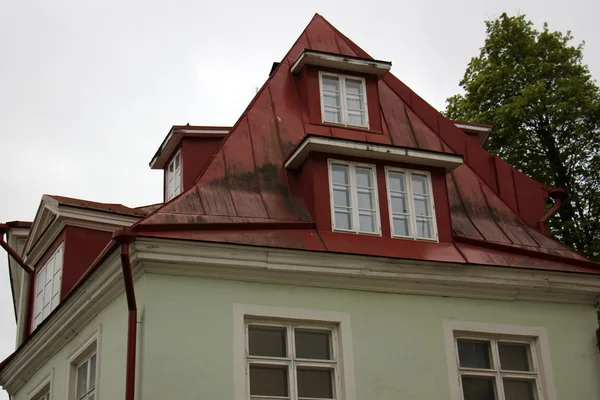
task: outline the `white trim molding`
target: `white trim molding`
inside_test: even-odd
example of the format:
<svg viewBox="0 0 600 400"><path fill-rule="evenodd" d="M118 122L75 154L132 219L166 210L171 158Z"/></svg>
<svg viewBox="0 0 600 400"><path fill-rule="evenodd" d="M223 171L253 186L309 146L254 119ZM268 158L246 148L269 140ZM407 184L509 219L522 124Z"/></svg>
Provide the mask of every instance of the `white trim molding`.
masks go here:
<svg viewBox="0 0 600 400"><path fill-rule="evenodd" d="M54 374L54 368L52 368L50 372L45 375L42 378L39 384L37 385L27 393L26 398L28 400L38 400L45 391L49 396L50 399L53 399L53 394L52 394ZM42 399L46 398L41 398Z"/></svg>
<svg viewBox="0 0 600 400"><path fill-rule="evenodd" d="M600 294L600 275L596 275L479 265L417 261L413 260L296 250L289 250L239 245L137 237L135 244L136 252L131 259L142 261L145 272L258 282L381 292L498 300L527 300L595 305Z"/></svg>
<svg viewBox="0 0 600 400"><path fill-rule="evenodd" d="M293 308L277 307L262 305L254 305L233 303L233 336L234 400L245 400L249 398L248 391L248 384L246 372L246 341L245 324L248 319L270 319L280 321L291 321L301 323L322 323L336 325L337 343L339 355L340 385L342 392L335 398L347 400L356 400L352 336L350 317L349 313L344 312Z"/></svg>
<svg viewBox="0 0 600 400"><path fill-rule="evenodd" d="M347 140L331 138L311 136L306 136L302 142L298 147L288 158L285 163L285 167L289 169L296 169L300 167L310 153L316 152L378 160L444 168L448 172L452 171L463 163L463 158L461 155L420 150L387 145L351 141Z"/></svg>
<svg viewBox="0 0 600 400"><path fill-rule="evenodd" d="M456 347L456 337L468 337L512 340L528 340L533 346L533 362L537 364L540 383L541 395L540 400L557 400L549 343L546 328L517 325L493 324L481 322L459 321L445 319L443 323L445 347L451 400L462 400L458 359Z"/></svg>
<svg viewBox="0 0 600 400"><path fill-rule="evenodd" d="M66 378L67 398L70 400L76 400L76 391L77 369L80 364L94 355L96 356L95 365L95 383L94 398L99 399L99 392L98 387L100 371L100 353L101 331L102 327L100 323L97 328L72 351L67 358Z"/></svg>
<svg viewBox="0 0 600 400"><path fill-rule="evenodd" d="M335 54L311 50L304 50L292 65L290 70L294 74L299 73L305 65L311 65L336 69L351 72L375 75L379 78L383 77L386 73L390 71L392 62L364 58Z"/></svg>

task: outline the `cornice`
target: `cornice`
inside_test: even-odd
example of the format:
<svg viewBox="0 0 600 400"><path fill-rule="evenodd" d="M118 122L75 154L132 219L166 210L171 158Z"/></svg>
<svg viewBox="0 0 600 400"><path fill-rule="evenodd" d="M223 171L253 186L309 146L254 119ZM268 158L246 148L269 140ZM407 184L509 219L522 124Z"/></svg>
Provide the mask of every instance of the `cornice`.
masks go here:
<svg viewBox="0 0 600 400"><path fill-rule="evenodd" d="M489 299L513 301L521 300L595 305L600 294L600 277L568 272L545 271L469 264L438 263L304 251L274 249L245 246L144 238L137 238L136 243L136 256L147 272L225 279L369 291L480 299Z"/></svg>

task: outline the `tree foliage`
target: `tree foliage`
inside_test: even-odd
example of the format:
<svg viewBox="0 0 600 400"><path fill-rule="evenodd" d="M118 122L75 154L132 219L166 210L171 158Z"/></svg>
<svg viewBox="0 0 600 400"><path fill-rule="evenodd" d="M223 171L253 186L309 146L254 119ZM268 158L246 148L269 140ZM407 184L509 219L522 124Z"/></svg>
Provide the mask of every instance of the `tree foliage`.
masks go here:
<svg viewBox="0 0 600 400"><path fill-rule="evenodd" d="M600 91L583 60L583 43L573 46L571 32L563 33L549 30L547 23L540 32L522 15L514 17L503 14L498 18L486 22L487 38L477 57L472 58L460 83L465 93L447 98L446 115L450 118L490 124L494 127L486 145L488 149L525 173L550 187L562 187L568 192L558 215L551 222L552 231L557 238L593 259L600 260Z"/></svg>

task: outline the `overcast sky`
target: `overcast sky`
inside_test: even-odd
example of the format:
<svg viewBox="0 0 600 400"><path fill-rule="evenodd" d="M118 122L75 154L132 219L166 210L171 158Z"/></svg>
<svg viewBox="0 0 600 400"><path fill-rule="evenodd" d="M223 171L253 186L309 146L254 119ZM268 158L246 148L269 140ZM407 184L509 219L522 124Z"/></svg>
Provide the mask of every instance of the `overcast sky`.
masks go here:
<svg viewBox="0 0 600 400"><path fill-rule="evenodd" d="M445 99L459 91L458 83L471 57L477 54L485 38L484 20L499 16L502 12L526 14L539 28L545 20L553 30L572 30L577 42L586 40L585 60L596 79L600 78L600 38L597 17L600 13L600 3L595 0L556 0L354 1L242 1L238 2L177 0L164 1L92 0L0 0L0 146L3 170L0 179L0 222L33 219L43 193L56 194L135 206L162 201L161 173L148 168L148 163L172 124L232 125L267 77L272 62L281 60L316 11L374 57L393 62L392 72L436 108L444 109ZM14 350L14 318L6 258L4 251L0 255L0 360ZM0 400L9 398L0 392Z"/></svg>

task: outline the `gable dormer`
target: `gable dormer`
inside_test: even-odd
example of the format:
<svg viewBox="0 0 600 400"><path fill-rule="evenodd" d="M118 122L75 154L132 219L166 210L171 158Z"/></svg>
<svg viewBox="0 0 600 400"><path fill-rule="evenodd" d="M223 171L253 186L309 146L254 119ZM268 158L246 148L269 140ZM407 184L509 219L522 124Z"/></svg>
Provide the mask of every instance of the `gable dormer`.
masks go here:
<svg viewBox="0 0 600 400"><path fill-rule="evenodd" d="M303 103L306 119L309 123L328 125L350 129L357 129L377 133L382 133L382 127L379 110L379 103L377 83L391 68L391 62L359 58L311 50L304 50L298 57L291 67L291 71L296 77L296 85Z"/></svg>
<svg viewBox="0 0 600 400"><path fill-rule="evenodd" d="M163 170L164 178L163 196L165 203L193 186L196 178L201 173L218 149L231 128L215 126L173 126L161 145L150 163L150 168Z"/></svg>

